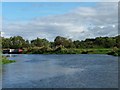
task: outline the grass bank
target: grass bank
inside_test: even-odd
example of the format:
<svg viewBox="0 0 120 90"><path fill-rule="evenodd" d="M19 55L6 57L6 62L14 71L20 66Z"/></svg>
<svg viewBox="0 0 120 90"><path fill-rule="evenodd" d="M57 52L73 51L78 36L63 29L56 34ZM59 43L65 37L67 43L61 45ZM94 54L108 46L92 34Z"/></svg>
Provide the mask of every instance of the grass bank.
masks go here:
<svg viewBox="0 0 120 90"><path fill-rule="evenodd" d="M17 61L14 60L9 60L7 57L3 56L2 57L1 63L4 64L13 63Z"/></svg>
<svg viewBox="0 0 120 90"><path fill-rule="evenodd" d="M22 53L25 54L107 54L113 51L117 51L115 50L114 50L111 48L87 48L89 49L85 48L86 49L80 48L67 48L59 47L55 49L43 47L44 48L38 48L40 47L36 48L31 48L27 49Z"/></svg>

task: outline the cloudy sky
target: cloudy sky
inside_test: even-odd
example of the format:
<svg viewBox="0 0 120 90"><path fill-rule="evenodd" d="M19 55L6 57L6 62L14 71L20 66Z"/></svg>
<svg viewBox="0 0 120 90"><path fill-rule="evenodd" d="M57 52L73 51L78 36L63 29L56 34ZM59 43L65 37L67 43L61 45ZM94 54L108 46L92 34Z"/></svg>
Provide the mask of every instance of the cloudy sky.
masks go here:
<svg viewBox="0 0 120 90"><path fill-rule="evenodd" d="M4 2L2 5L2 31L2 36L6 37L15 36L19 35L24 37L26 39L30 39L28 40L34 39L37 37L43 38L47 38L48 40L53 41L56 36L62 36L73 39L74 40L83 40L87 38L93 38L101 36L116 36L118 33L118 3L108 2L105 3L95 2L55 2L15 2Z"/></svg>

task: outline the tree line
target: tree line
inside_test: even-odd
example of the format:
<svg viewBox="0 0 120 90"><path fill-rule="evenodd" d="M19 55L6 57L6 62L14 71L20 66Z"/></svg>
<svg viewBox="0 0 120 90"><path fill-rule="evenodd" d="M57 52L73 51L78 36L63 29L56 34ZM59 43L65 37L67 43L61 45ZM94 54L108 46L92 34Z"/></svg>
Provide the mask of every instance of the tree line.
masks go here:
<svg viewBox="0 0 120 90"><path fill-rule="evenodd" d="M64 37L58 36L54 39L54 42L51 42L46 39L42 39L37 37L36 39L32 40L25 40L23 37L19 36L15 36L8 38L6 38L2 37L2 48L4 49L8 48L17 49L22 48L20 49L28 48L32 48L37 47L41 48L41 47L54 49L55 48L59 47L68 48L113 48L115 47L120 48L120 35L113 37L99 37L83 40L76 40L74 41L70 39Z"/></svg>

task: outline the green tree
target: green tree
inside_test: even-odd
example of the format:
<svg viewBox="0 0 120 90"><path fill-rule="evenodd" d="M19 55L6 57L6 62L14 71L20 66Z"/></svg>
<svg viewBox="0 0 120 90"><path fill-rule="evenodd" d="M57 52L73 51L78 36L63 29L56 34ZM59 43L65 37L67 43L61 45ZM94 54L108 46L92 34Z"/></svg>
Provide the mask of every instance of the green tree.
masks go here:
<svg viewBox="0 0 120 90"><path fill-rule="evenodd" d="M46 46L44 47L49 47L50 45L49 41L46 39L42 39L38 38L36 39L31 41L31 45L34 46L41 47Z"/></svg>
<svg viewBox="0 0 120 90"><path fill-rule="evenodd" d="M11 42L9 38L6 38L2 37L2 48L10 48L10 42Z"/></svg>
<svg viewBox="0 0 120 90"><path fill-rule="evenodd" d="M115 37L116 39L116 45L120 50L120 35Z"/></svg>
<svg viewBox="0 0 120 90"><path fill-rule="evenodd" d="M18 49L19 48L23 48L24 44L25 44L25 40L20 36L13 36L15 37L10 37L10 48Z"/></svg>
<svg viewBox="0 0 120 90"><path fill-rule="evenodd" d="M70 48L75 47L74 44L71 39L68 39L64 37L58 36L57 36L54 41L54 45L57 46L61 46L66 48Z"/></svg>

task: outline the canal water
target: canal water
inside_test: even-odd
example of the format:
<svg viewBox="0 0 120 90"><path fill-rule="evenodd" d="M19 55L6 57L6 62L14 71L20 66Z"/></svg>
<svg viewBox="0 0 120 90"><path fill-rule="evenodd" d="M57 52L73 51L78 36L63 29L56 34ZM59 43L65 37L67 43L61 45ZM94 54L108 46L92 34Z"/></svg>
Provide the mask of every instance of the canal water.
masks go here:
<svg viewBox="0 0 120 90"><path fill-rule="evenodd" d="M118 57L108 55L96 54L74 54L54 55L49 55L31 54L11 54L13 55L8 55L10 60L15 60L18 62L3 65L2 82L2 87L5 88L117 88L118 86Z"/></svg>

